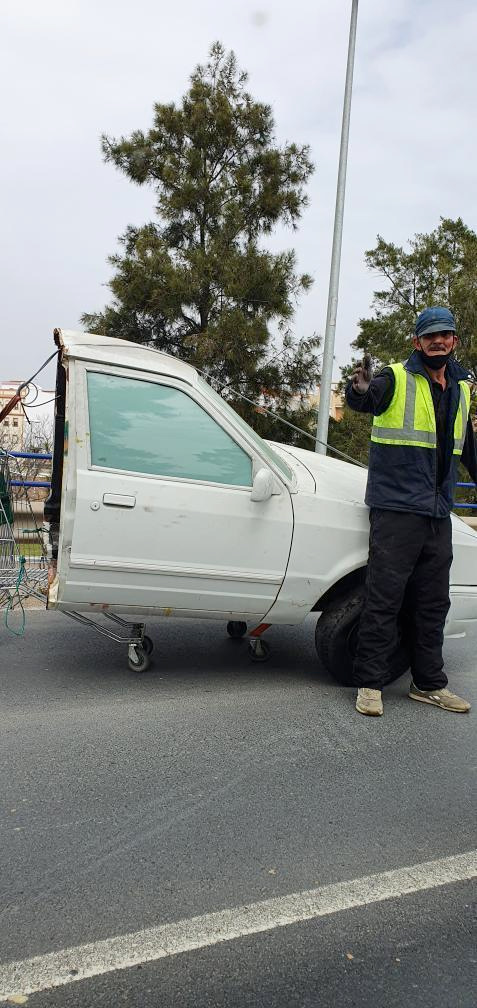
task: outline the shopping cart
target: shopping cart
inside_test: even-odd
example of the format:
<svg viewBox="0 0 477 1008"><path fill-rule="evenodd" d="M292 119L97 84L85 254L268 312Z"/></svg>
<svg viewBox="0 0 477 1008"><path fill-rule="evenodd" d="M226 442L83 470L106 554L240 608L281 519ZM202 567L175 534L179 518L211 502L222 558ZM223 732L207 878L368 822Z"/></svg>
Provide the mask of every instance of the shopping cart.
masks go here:
<svg viewBox="0 0 477 1008"><path fill-rule="evenodd" d="M35 598L46 604L48 576L48 562L42 527L42 501L35 501L31 486L35 481L26 477L32 476L30 458L26 457L27 467L23 456L0 449L0 608L5 609L7 614L19 605L23 610L24 599Z"/></svg>

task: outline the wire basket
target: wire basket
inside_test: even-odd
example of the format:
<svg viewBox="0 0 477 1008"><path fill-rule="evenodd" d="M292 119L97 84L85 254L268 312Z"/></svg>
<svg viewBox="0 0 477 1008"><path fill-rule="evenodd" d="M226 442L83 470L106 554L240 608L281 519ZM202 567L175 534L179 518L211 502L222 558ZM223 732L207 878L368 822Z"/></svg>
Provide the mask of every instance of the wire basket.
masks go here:
<svg viewBox="0 0 477 1008"><path fill-rule="evenodd" d="M43 506L41 499L35 500L29 489L27 477L32 475L20 457L0 449L0 608L13 608L27 598L34 597L46 602L48 575L48 563L42 523Z"/></svg>

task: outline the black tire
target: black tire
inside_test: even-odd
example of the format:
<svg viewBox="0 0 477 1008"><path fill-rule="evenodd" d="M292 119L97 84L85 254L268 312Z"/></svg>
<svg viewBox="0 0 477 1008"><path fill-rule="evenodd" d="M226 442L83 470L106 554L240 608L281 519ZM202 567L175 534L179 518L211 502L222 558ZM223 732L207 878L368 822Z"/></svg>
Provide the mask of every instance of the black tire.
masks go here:
<svg viewBox="0 0 477 1008"><path fill-rule="evenodd" d="M227 632L229 636L233 639L240 639L246 634L247 630L247 623L242 621L229 621L227 624Z"/></svg>
<svg viewBox="0 0 477 1008"><path fill-rule="evenodd" d="M142 639L142 646L146 654L149 656L151 655L154 647L154 643L150 637L145 634Z"/></svg>
<svg viewBox="0 0 477 1008"><path fill-rule="evenodd" d="M364 586L361 586L329 605L318 619L315 632L315 643L319 659L334 680L344 686L353 686L352 670L357 641L359 621L364 600ZM401 637L390 670L383 684L387 684L394 681L406 672L410 664L409 653Z"/></svg>

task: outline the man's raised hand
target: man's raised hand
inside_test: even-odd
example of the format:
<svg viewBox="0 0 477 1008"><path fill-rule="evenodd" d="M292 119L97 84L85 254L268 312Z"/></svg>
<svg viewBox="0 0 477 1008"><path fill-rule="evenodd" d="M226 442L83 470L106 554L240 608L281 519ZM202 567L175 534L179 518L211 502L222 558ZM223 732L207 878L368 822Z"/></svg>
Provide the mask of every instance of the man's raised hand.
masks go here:
<svg viewBox="0 0 477 1008"><path fill-rule="evenodd" d="M365 353L362 362L357 368L352 377L352 386L354 390L360 394L365 394L368 390L373 374L371 356Z"/></svg>

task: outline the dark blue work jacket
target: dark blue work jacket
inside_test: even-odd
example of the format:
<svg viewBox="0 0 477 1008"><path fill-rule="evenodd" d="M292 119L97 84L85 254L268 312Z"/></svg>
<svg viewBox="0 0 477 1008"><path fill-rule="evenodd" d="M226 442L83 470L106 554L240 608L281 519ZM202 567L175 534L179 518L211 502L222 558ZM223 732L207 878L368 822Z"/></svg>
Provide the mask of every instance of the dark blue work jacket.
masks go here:
<svg viewBox="0 0 477 1008"><path fill-rule="evenodd" d="M390 445L374 442L370 443L368 479L365 499L369 507L411 512L438 518L446 518L452 510L458 474L459 456L454 453L454 425L460 401L459 380L469 381L469 372L452 357L446 367L447 390L445 394L447 405L445 418L436 418L438 449L411 445ZM394 376L390 368L385 370L372 381L367 393L359 395L348 383L345 400L352 409L379 415L387 409L394 393ZM474 432L469 418L467 426L462 459L473 481L477 483L477 457ZM411 373L423 375L433 388L418 352L414 351L403 367Z"/></svg>

